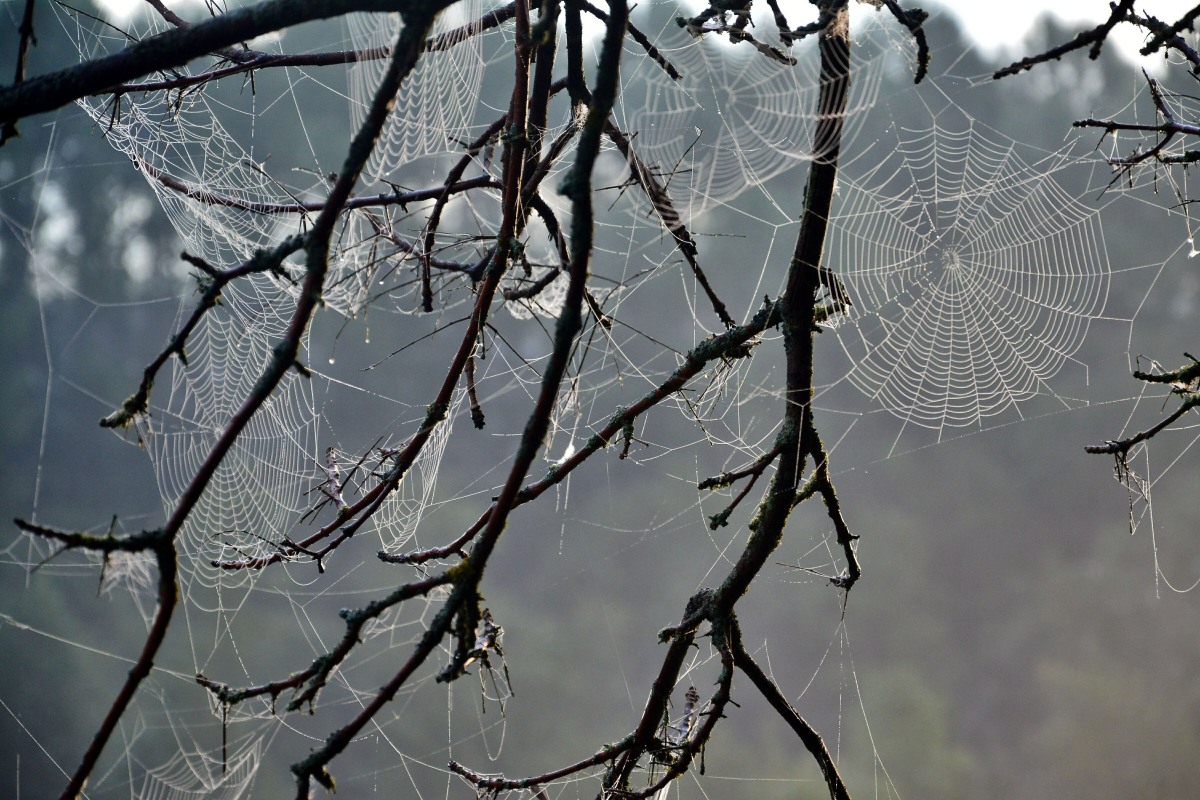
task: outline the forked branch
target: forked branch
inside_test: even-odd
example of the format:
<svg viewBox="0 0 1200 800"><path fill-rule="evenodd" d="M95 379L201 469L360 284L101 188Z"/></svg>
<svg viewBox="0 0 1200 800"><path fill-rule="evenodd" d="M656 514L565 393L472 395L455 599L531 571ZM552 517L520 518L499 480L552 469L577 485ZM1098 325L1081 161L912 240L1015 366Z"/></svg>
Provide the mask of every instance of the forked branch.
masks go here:
<svg viewBox="0 0 1200 800"><path fill-rule="evenodd" d="M609 119L605 128L606 134L625 158L629 166L632 179L646 196L664 228L669 232L677 248L690 267L697 281L703 289L720 321L728 328L734 327L735 323L724 304L716 294L698 261L698 247L690 232L680 217L666 188L637 154L632 142L614 122Z"/></svg>
<svg viewBox="0 0 1200 800"><path fill-rule="evenodd" d="M1119 131L1127 131L1158 134L1158 140L1149 148L1136 150L1128 156L1108 158L1108 163L1119 170L1118 176L1147 161L1155 161L1165 164L1188 164L1200 159L1200 151L1190 150L1178 155L1164 155L1165 148L1178 136L1200 136L1200 124L1178 119L1168 102L1160 83L1143 71L1156 111L1162 122L1152 125L1137 123L1126 123L1113 120L1086 119L1073 122L1073 128L1101 128L1105 136L1112 135Z"/></svg>
<svg viewBox="0 0 1200 800"><path fill-rule="evenodd" d="M121 688L95 732L91 741L59 800L75 800L81 793L120 721L128 709L138 689L152 671L155 659L167 635L178 599L178 562L173 536L164 529L145 531L130 537L98 536L70 531L65 531L16 519L17 526L28 533L62 544L65 549L81 549L102 552L107 556L114 552L153 552L158 570L157 601L153 619L138 657L126 677Z"/></svg>
<svg viewBox="0 0 1200 800"><path fill-rule="evenodd" d="M1060 59L1067 54L1087 47L1089 59L1097 60L1114 27L1120 23L1127 23L1143 30L1146 36L1146 43L1141 49L1141 55L1149 55L1163 48L1176 51L1193 65L1193 72L1200 68L1200 58L1195 51L1179 34L1185 30L1192 29L1200 12L1200 5L1180 16L1175 22L1168 24L1151 15L1137 12L1134 8L1136 0L1121 0L1109 3L1110 11L1109 17L1101 24L1080 33L1070 40L1033 56L1027 57L995 72L993 78L998 79L1016 74L1047 62Z"/></svg>
<svg viewBox="0 0 1200 800"><path fill-rule="evenodd" d="M258 697L270 697L272 701L285 691L296 691L295 696L288 702L287 711L297 711L306 706L313 706L329 678L346 659L355 646L360 645L363 628L386 611L407 600L426 595L438 587L452 583L455 575L448 571L439 575L401 586L391 593L359 609L342 611L341 616L345 623L345 632L337 645L328 652L316 658L309 667L286 678L255 686L237 689L198 674L195 681L208 689L222 705L233 706Z"/></svg>
<svg viewBox="0 0 1200 800"><path fill-rule="evenodd" d="M775 683L760 667L745 648L739 624L734 618L731 622L730 646L735 664L751 681L771 706L790 727L817 763L824 778L832 800L850 800L850 794L820 734L791 705Z"/></svg>
<svg viewBox="0 0 1200 800"><path fill-rule="evenodd" d="M1089 47L1089 58L1097 60L1109 34L1116 24L1126 19L1127 14L1132 10L1135 0L1120 0L1120 2L1112 4L1110 15L1103 23L1079 34L1069 41L1036 55L1024 58L994 73L993 78L998 79L1012 75L1049 61L1061 59L1064 55L1083 48Z"/></svg>
<svg viewBox="0 0 1200 800"><path fill-rule="evenodd" d="M155 616L139 659L63 793L63 798L75 798L82 790L138 687L145 680L167 634L177 599L176 579L177 567L175 541L237 439L290 370L296 367L301 339L320 300L323 281L328 268L329 241L336 221L372 150L401 82L416 64L425 33L438 9L434 6L406 19L406 23L388 68L377 89L362 126L350 144L342 170L323 209L303 243L306 255L305 277L290 323L258 381L231 417L178 498L153 548L159 568L159 597ZM252 29L257 18L246 19L246 12L236 12L193 27L170 32L188 34L203 29L202 42L229 35L229 26L237 22ZM290 5L271 1L248 11L264 10L268 20ZM13 93L11 88L0 93L11 102ZM155 54L154 46L135 52ZM297 21L294 17L278 26ZM295 243L284 242L284 250ZM29 107L20 107L22 116Z"/></svg>
<svg viewBox="0 0 1200 800"><path fill-rule="evenodd" d="M619 0L611 4L610 18L602 46L597 81L588 115L581 132L577 157L565 186L573 208L570 278L566 299L556 327L554 347L543 374L540 389L489 523L465 560L455 570L454 589L401 669L370 699L352 721L330 734L323 746L292 768L296 778L298 800L309 797L312 781L332 790L334 782L327 769L329 762L341 752L414 675L464 614L472 614L479 597L478 586L524 479L542 443L581 319L584 290L592 248L591 174L599 153L602 128L616 99L618 67L628 8ZM529 26L519 3L517 17L517 72L509 118L523 126L528 90L528 49L521 36L528 36ZM525 153L516 147L505 151L506 196L516 205ZM501 234L496 259L485 275L493 290L508 260L504 252L510 245ZM516 209L506 206L504 224L509 235L514 230Z"/></svg>
<svg viewBox="0 0 1200 800"><path fill-rule="evenodd" d="M283 679L239 689L199 675L199 682L225 706L294 691L288 710L314 705L331 677L357 647L365 624L396 605L434 591L447 595L430 624L388 681L365 700L358 713L294 768L297 797L307 798L315 785L333 789L330 765L445 647L452 655L439 680L453 680L464 672L474 645L483 575L513 510L541 495L618 437L632 435L634 421L718 361L748 357L755 339L771 326L781 328L786 377L778 434L770 450L748 467L716 479L721 486L750 477L739 500L774 466L742 551L718 589L701 591L689 601L680 624L663 632L665 653L641 715L627 737L572 765L534 777L512 780L484 776L452 762L451 768L481 791L527 788L606 764L602 793L647 798L690 769L731 701L734 668L741 668L757 686L764 677L742 647L733 609L779 546L796 499L821 493L851 566L843 588L850 589L860 572L812 416L814 332L824 316L845 309L845 291L822 263L850 78L847 0L819 0L821 70L814 157L784 295L738 326L700 269L696 241L681 222L665 185L612 121L623 41L629 34L673 77L675 69L629 23L625 0L612 0L605 12L582 0L564 2L567 79L551 81L559 7L551 0L541 3L536 26L524 0L495 13L515 19L513 88L507 112L466 149L441 185L411 193L353 197L352 193L383 129L398 87L432 43L427 32L444 0L427 5L401 0L312 0L313 17L369 8L402 11L406 21L383 77L325 202L255 205L198 191L146 167L147 173L191 197L253 213L314 214L311 231L226 272L194 259L205 283L197 308L145 374L139 392L106 422L120 427L147 410L154 376L172 355L185 359L187 339L231 281L257 271L280 271L287 255L305 250L303 280L286 333L275 342L273 355L184 488L163 529L142 539L81 538L31 525L25 529L69 547L89 547L106 552L145 546L160 559L159 607L142 655L68 791L78 792L161 646L175 603L175 543L237 440L293 369L308 374L299 360L303 338L321 301L333 239L347 211L363 208L379 238L393 235L387 215L372 215L364 206L433 201L421 241L392 240L423 258L423 305L431 309L434 236L450 195L481 188L501 190L501 223L484 237L495 241L476 268L458 270L470 277L475 299L460 343L416 433L403 447L388 451L377 484L357 499L345 493L335 457L326 460L324 493L336 505L336 519L301 541L285 539L273 556L220 563L224 569L252 569L303 554L317 560L362 529L402 481L447 415L464 375L473 408L482 417L473 372L478 345L505 273L524 263L522 238L533 211L543 220L569 285L531 410L499 493L473 526L448 546L384 559L409 563L455 555L461 560L434 576L407 583L359 610L345 613L341 640L306 668ZM727 329L694 347L671 374L631 406L620 408L583 448L536 480L530 479L581 340L587 310L605 327L606 315L588 289L596 222L591 181L605 136L615 143ZM72 68L42 80L42 105L28 104L20 86L0 91L0 121L14 120L94 91L130 90L122 81L184 63L198 54L222 52L250 71L260 54L230 50L268 24L278 27L300 21L291 2L269 0L254 7L167 32L89 66L90 76ZM721 658L721 671L701 722L673 741L662 734L663 718L690 651L703 631ZM576 160L560 190L571 202L570 232L566 236L538 188L571 142L577 140ZM606 30L593 88L584 82L581 10L605 20ZM588 106L581 125L574 116L554 142L543 142L550 96L566 86L575 110ZM502 176L462 180L469 163L494 142L503 142ZM733 40L751 42L748 13L740 9L722 31ZM642 788L631 784L649 756L668 768ZM919 17L888 1L887 8L923 43ZM832 787L828 764L810 747ZM800 487L810 456L813 464L806 487ZM821 291L829 291L828 308L816 302ZM532 279L525 292L536 295L540 283ZM73 87L66 95L51 78ZM776 3L777 24L787 27ZM328 538L321 553L311 546Z"/></svg>
<svg viewBox="0 0 1200 800"><path fill-rule="evenodd" d="M1174 370L1160 373L1148 373L1140 370L1133 373L1134 378L1143 382L1169 385L1172 393L1178 395L1181 399L1180 405L1168 416L1150 428L1123 439L1107 441L1103 444L1086 446L1085 451L1090 454L1104 454L1115 455L1121 464L1131 448L1154 437L1183 417L1187 412L1200 406L1200 362L1193 357L1189 356L1191 363Z"/></svg>
<svg viewBox="0 0 1200 800"><path fill-rule="evenodd" d="M216 306L225 287L230 283L242 277L266 272L287 278L282 266L284 259L304 247L304 237L292 235L271 250L260 250L250 259L239 266L228 270L218 270L200 259L185 253L181 256L201 271L197 277L201 290L201 296L188 319L160 353L144 370L142 379L136 392L124 401L121 407L100 420L101 427L118 429L126 427L139 416L148 413L150 393L158 372L173 354L187 365L187 341L205 314Z"/></svg>
<svg viewBox="0 0 1200 800"><path fill-rule="evenodd" d="M590 437L585 444L567 459L557 464L541 479L523 487L514 501L514 507L533 501L549 489L563 481L578 467L595 453L611 443L639 417L682 389L709 364L716 360L734 357L748 343L768 329L780 323L778 303L767 302L749 322L704 341L687 354L683 363L663 382L631 405L617 410L606 425ZM444 546L403 554L380 552L379 557L386 562L414 564L459 553L488 523L495 509L495 502L458 539Z"/></svg>

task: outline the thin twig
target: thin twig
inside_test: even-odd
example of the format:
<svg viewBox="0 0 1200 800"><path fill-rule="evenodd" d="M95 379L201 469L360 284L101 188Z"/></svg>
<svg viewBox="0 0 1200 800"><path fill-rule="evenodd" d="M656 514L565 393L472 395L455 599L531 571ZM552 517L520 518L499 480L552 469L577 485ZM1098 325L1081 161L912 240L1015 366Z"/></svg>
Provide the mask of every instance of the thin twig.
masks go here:
<svg viewBox="0 0 1200 800"><path fill-rule="evenodd" d="M1194 7L1164 29L1156 32L1150 37L1140 51L1141 55L1149 55L1165 45L1169 45L1172 39L1185 29L1194 29L1195 22L1200 13L1200 5Z"/></svg>
<svg viewBox="0 0 1200 800"><path fill-rule="evenodd" d="M681 79L682 75L643 32L630 21L627 25L630 38L643 48L652 61L660 67L668 76L677 81ZM580 6L601 21L607 23L608 14L587 0L578 0Z"/></svg>
<svg viewBox="0 0 1200 800"><path fill-rule="evenodd" d="M698 262L698 247L690 232L681 219L666 188L661 184L651 170L637 154L630 140L613 121L609 120L605 127L605 133L626 159L634 182L642 189L663 226L671 235L678 249L691 268L694 276L705 292L718 318L728 329L736 325L725 305L716 294Z"/></svg>
<svg viewBox="0 0 1200 800"><path fill-rule="evenodd" d="M1103 444L1086 446L1084 451L1090 454L1109 454L1122 455L1130 450L1133 446L1152 438L1172 424L1193 408L1200 406L1200 395L1194 395L1182 403L1174 412L1152 427L1125 439L1119 440L1111 440Z"/></svg>
<svg viewBox="0 0 1200 800"><path fill-rule="evenodd" d="M928 17L928 13L922 9L916 8L909 10L903 9L896 0L881 0L894 18L908 29L917 46L917 62L913 81L919 85L926 75L931 58L929 46L923 26Z"/></svg>
<svg viewBox="0 0 1200 800"><path fill-rule="evenodd" d="M295 711L315 703L319 693L353 648L362 642L362 630L371 620L376 619L385 611L409 599L426 595L434 589L451 582L449 573L443 574L401 586L387 596L375 601L360 609L345 610L340 614L346 625L346 630L337 645L328 652L314 659L309 667L284 679L241 689L236 689L200 674L196 675L196 682L205 687L225 706L233 706L257 697L268 696L274 701L283 692L308 685L289 702L287 710Z"/></svg>
<svg viewBox="0 0 1200 800"><path fill-rule="evenodd" d="M203 292L189 318L159 354L143 371L142 379L136 392L124 401L122 406L100 420L101 427L117 429L125 428L139 416L148 412L150 393L159 370L173 354L187 364L186 348L189 337L207 312L216 306L225 287L237 279L253 274L267 272L283 274L282 262L304 246L304 237L292 235L271 250L260 250L250 259L238 267L222 271L216 270L185 252L182 257L202 269L203 275L200 282Z"/></svg>
<svg viewBox="0 0 1200 800"><path fill-rule="evenodd" d="M292 767L297 779L297 800L308 798L310 779L331 790L334 783L326 768L392 698L449 633L456 620L465 621L479 601L477 587L516 498L521 483L535 457L549 423L549 412L562 380L574 337L579 328L584 285L591 253L591 173L600 149L601 127L615 101L621 44L624 38L627 8L621 0L615 0L602 47L593 104L582 132L577 158L568 180L567 193L573 201L572 261L567 296L556 331L554 348L542 378L542 386L495 507L497 511L465 561L455 571L455 587L406 662L349 723L328 735L322 747ZM518 3L516 39L517 73L509 116L515 129L524 130L524 109L528 99L528 19ZM520 185L519 176L525 159L519 141L505 151L505 193L515 206L519 194L510 189ZM511 236L512 226L499 240L497 257L485 274L488 284L499 280L507 260L505 235ZM515 208L506 207L505 218L515 224Z"/></svg>
<svg viewBox="0 0 1200 800"><path fill-rule="evenodd" d="M617 410L606 425L590 437L584 445L568 458L557 464L541 479L522 488L515 501L515 505L527 504L562 481L597 451L605 448L640 416L682 389L712 361L728 357L731 352L745 347L746 343L780 321L778 304L767 303L749 322L703 342L686 355L683 363L664 381L633 404ZM378 558L389 563L414 564L459 553L487 524L494 510L494 503L456 540L447 545L409 553L398 554L381 551Z"/></svg>
<svg viewBox="0 0 1200 800"><path fill-rule="evenodd" d="M138 169L164 186L185 196L209 205L227 207L265 215L292 214L306 214L324 211L328 201L295 202L286 203L250 201L188 184L144 162L138 162ZM348 198L342 206L342 210L353 210L370 207L404 206L408 204L435 199L445 193L456 194L480 188L494 188L498 185L492 176L484 175L440 187L403 192L396 191Z"/></svg>
<svg viewBox="0 0 1200 800"><path fill-rule="evenodd" d="M630 746L633 736L626 736L621 740L603 747L591 756L580 761L539 775L516 779L511 779L493 775L484 775L474 771L453 760L448 763L448 768L468 781L475 789L491 792L532 788L569 776L612 760Z"/></svg>
<svg viewBox="0 0 1200 800"><path fill-rule="evenodd" d="M66 531L18 519L14 523L28 533L61 543L65 549L86 549L105 553L150 551L154 554L159 573L156 610L141 651L120 690L100 724L59 800L73 800L79 796L103 751L141 684L150 674L157 654L166 636L178 598L177 577L178 566L173 537L168 528L149 531L126 537L114 537L111 532L102 537L73 531Z"/></svg>

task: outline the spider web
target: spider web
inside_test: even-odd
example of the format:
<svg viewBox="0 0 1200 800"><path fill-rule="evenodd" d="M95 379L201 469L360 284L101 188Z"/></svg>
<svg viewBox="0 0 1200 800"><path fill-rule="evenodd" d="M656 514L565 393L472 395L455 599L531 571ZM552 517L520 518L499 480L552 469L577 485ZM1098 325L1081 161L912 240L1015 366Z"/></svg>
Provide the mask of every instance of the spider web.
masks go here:
<svg viewBox="0 0 1200 800"><path fill-rule="evenodd" d="M484 63L481 50L485 37L478 36L472 25L479 19L486 8L485 3L476 1L453 5L439 16L430 32L432 38L441 42L441 49L425 52L419 70L401 88L395 102L396 112L390 116L364 173L378 180L385 180L413 161L435 154L456 154L468 138L484 72ZM349 44L356 52L389 52L402 27L399 14L378 15L354 14L348 17ZM354 130L359 127L388 62L384 58L355 62L349 72L351 123Z"/></svg>
<svg viewBox="0 0 1200 800"><path fill-rule="evenodd" d="M788 50L797 63L787 65L747 45L733 45L716 35L697 41L672 19L662 22L650 38L682 75L676 80L652 59L642 58L628 74L622 116L631 131L637 131L637 143L644 159L669 176L671 186L684 202L681 214L686 221L789 172L805 168L813 152L812 139L818 117L814 110L819 89L819 68L814 41L805 39ZM877 102L884 72L913 63L916 48L876 15L856 15L854 78L847 105L843 142L855 140L869 111ZM768 7L756 9L753 26L763 45L785 51Z"/></svg>
<svg viewBox="0 0 1200 800"><path fill-rule="evenodd" d="M192 672L251 684L279 677L262 647L293 651L298 665L325 653L338 635L336 608L374 601L398 582L369 552L337 553L328 589L304 563L268 572L220 569L213 562L271 557L310 518L328 519L332 487L356 498L375 485L392 449L410 435L430 394L422 364L444 364L447 338L470 295L469 281L449 271L436 278L437 314L417 318L414 247L427 203L403 211L349 214L335 238L319 333L303 342L313 379L290 375L242 435L183 531L181 594L189 631L162 694L139 699L123 749L92 789L95 796L235 798L280 790L260 783L328 734L328 719L355 714L422 635L445 596L440 591L382 614L362 633L363 654L337 674L312 721L263 701L228 709L208 696L198 710ZM868 9L856 9L856 68L844 146L855 153L840 180L826 257L853 304L830 324L843 364L821 402L850 385L898 422L949 436L1002 425L1038 398L1074 410L1084 402L1054 385L1062 369L1084 366L1083 337L1105 312L1111 281L1100 212L1067 187L1077 158L1022 145L951 105L923 124L874 131L868 120L907 77L914 58L911 39ZM795 46L793 68L708 36L698 42L674 25L675 5L652 3L635 18L684 76L672 82L657 61L627 42L618 117L714 263L735 265L715 280L741 319L778 291L815 119L815 56L811 42ZM338 97L355 127L384 62L353 64L344 91L321 73L291 68L241 94L218 89L126 94L117 110L100 98L82 104L105 138L140 170L189 252L225 269L308 224L306 212L264 213L262 208L321 200L338 165L301 109L312 95ZM661 468L666 486L638 503L610 464L560 486L547 516L520 518L511 534L557 532L559 551L580 558L564 567L526 553L495 588L549 584L545 596L602 579L619 588L636 566L668 560L680 585L707 586L736 555L745 533L704 523L732 494L696 499L696 482L765 452L773 435L759 409L780 400L779 376L734 363L721 365L636 427L628 465L641 477ZM598 216L594 283L597 302L618 325L594 327L576 356L545 445L546 470L565 459L618 409L661 382L718 322L651 207L628 191L628 161L610 145L594 180L611 204ZM153 466L161 504L169 510L269 360L293 309L297 264L284 276L252 276L229 287L189 340L187 363L173 359L135 433ZM527 718L521 676L546 669L510 632L510 653L474 665L479 680L439 691L428 674L406 689L344 768L351 791L393 786L416 797L462 791L444 763L508 759L504 771L546 767L505 740ZM820 615L786 620L786 637L825 645L773 665L767 645L752 648L783 686L808 686L794 701L832 695L837 706L816 711L839 762L875 773L876 796L900 796L872 736L841 599L826 583L844 568L828 526L810 521L774 579L790 589L819 593ZM383 194L440 177L498 111L481 102L512 38L504 27L428 54L402 92L368 172ZM373 521L380 548L395 553L442 542L467 526L502 480L512 434L477 441L465 437L466 391L459 391L436 435ZM552 278L540 295L505 300L507 315L482 337L478 389L489 419L511 427L528 405L565 291L554 238L543 222L532 222L524 245L529 270L505 279L511 291ZM613 629L628 612L608 600L585 613L583 639L563 649L596 667L597 698L629 696L620 725L638 710L645 683ZM467 262L482 257L501 210L495 194L450 202L438 256ZM696 653L677 686L664 741L689 726L684 690L695 684L702 714L720 663L712 649ZM117 558L105 563L106 590L124 589L147 621L153 612L153 565L144 558ZM601 701L555 695L573 723L550 720L574 753L590 752L611 721L587 725ZM397 34L395 17L351 17L344 48L385 49ZM669 786L690 796L738 795L735 768ZM57 9L85 56L123 43ZM285 161L271 151L271 130L285 111L306 145ZM599 770L547 786L550 798L590 794L599 786ZM440 19L433 36L450 35L488 9L477 2ZM651 577L643 608L676 609L679 594ZM546 199L565 230L570 223L568 202L550 190ZM754 33L777 47L769 15L759 15ZM130 24L135 37L150 35L163 24L143 17ZM575 123L558 106L547 139ZM833 441L834 457L854 452L851 431ZM483 154L469 174L495 176L497 167ZM657 616L628 640L654 641ZM404 233L390 242L376 235L380 223ZM788 772L781 785L789 793L806 780ZM165 755L146 729L174 740ZM195 303L185 292L175 330ZM420 357L403 348L431 336ZM771 782L754 774L754 790L767 794ZM661 762L647 765L647 782L661 774ZM601 485L599 506L583 498ZM568 623L545 620L559 634Z"/></svg>
<svg viewBox="0 0 1200 800"><path fill-rule="evenodd" d="M1000 138L967 118L958 123L942 114L932 127L921 130L896 129L896 141L882 141L864 157L871 166L863 177L843 181L831 224L827 264L845 282L851 311L837 326L838 340L853 367L846 377L854 386L904 422L938 430L979 427L1037 395L1056 394L1050 381L1081 347L1091 321L1105 312L1110 270L1098 209L1085 205L1062 187L1055 176L1076 162L1056 152L1027 164L1017 142ZM1081 401L1061 397L1067 408Z"/></svg>

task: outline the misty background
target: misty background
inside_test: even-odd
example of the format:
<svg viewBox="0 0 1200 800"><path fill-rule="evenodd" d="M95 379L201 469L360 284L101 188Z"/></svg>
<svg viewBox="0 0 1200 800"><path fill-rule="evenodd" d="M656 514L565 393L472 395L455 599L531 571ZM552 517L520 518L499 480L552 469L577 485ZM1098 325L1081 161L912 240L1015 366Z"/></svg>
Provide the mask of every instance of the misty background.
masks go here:
<svg viewBox="0 0 1200 800"><path fill-rule="evenodd" d="M1098 208L1114 276L1105 318L1093 322L1070 382L1081 407L1066 411L1057 403L937 439L908 431L845 385L834 385L818 402L838 488L865 570L842 615L842 596L819 576L797 569L828 536L826 520L803 508L790 523L779 561L744 601L747 645L764 657L788 697L827 739L855 797L1191 797L1200 778L1200 604L1188 589L1200 576L1194 434L1185 429L1154 444L1154 516L1130 535L1130 500L1107 457L1087 456L1082 447L1132 431L1162 408L1128 374L1140 354L1177 367L1194 348L1200 281L1188 257L1188 226L1164 180L1144 179L1136 190L1107 192L1108 167L1092 161L1061 179L1080 200ZM696 482L733 465L698 441L695 426L656 411L628 463L604 453L540 507L520 510L483 584L488 604L503 628L512 693L503 717L470 677L452 688L419 686L390 731L334 765L341 795L470 796L470 788L441 771L450 756L482 771L530 775L585 757L630 728L658 662L657 630L674 623L745 522L745 513L715 533L703 524L723 503L697 494ZM83 113L73 108L22 122L20 138L0 148L0 440L4 457L0 516L94 531L153 528L163 516L154 474L134 435L114 435L95 424L129 395L195 295L178 239L140 176ZM10 526L0 572L0 793L23 798L54 794L80 756L141 643L149 610L137 592L98 593L99 567L65 559L40 566L34 550ZM1034 150L1087 153L1099 137L1069 128L1077 117L1149 114L1142 75L1112 52L1091 63L1080 54L997 84L987 79L994 67L943 12L929 20L935 86L913 89L909 65L896 61L850 145L849 176L923 114L952 128L965 116ZM322 442L353 452L369 449L383 417L402 439L422 410L453 338L432 336L402 369L362 371L455 317L416 314L372 310L349 322L330 311L317 316L310 344ZM339 552L330 586L309 565L264 572L259 584L273 600L228 622L242 640L272 643L251 669L263 681L307 665L312 651L295 620L303 616L330 641L340 632L339 607L361 605L399 582L365 538L350 555ZM812 761L765 705L735 684L734 707L708 750L705 776L678 781L671 791L687 797L821 797L827 792ZM782 273L748 271L789 250L795 229L777 221L776 201L795 216L803 172L793 171L697 221L698 239L718 292L749 313ZM219 754L223 727L197 685L167 674L123 729L94 784L96 796L127 796L147 786L138 770L180 748ZM523 418L525 393L495 390L488 402L490 432L460 420L443 459L435 503L422 520L421 544L440 544L467 527L485 506L514 440L497 434ZM294 714L272 736L251 796L270 797L290 792L290 765L353 704L314 720ZM683 351L693 344L695 320L674 279L649 286L629 301L658 309L651 334ZM43 20L28 71L37 75L75 59L64 32ZM304 135L336 154L349 134L348 113L315 112ZM194 632L179 624L158 667L187 673ZM354 676L359 687L389 674L404 651L384 648ZM270 130L274 160L303 148L299 130ZM1065 41L1075 32L1043 22L1026 47ZM333 48L302 28L286 36L284 49ZM16 42L16 3L0 5L0 41ZM734 413L754 415L753 383L770 378L751 371ZM839 352L832 333L818 337L819 357L836 374ZM700 652L692 678L707 690L717 665ZM297 105L329 101L325 88L297 86ZM396 643L421 631L418 617L397 626ZM234 656L215 675L239 684ZM626 354L632 362L657 357L650 349ZM335 87L345 80L332 69L321 74ZM1185 74L1163 76L1186 91Z"/></svg>

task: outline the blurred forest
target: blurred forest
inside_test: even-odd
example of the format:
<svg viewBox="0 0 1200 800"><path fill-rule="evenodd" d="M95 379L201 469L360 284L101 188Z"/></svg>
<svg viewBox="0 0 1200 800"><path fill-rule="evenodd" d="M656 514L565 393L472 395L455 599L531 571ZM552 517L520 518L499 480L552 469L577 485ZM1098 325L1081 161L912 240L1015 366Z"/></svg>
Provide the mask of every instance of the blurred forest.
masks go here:
<svg viewBox="0 0 1200 800"><path fill-rule="evenodd" d="M1128 377L1141 356L1177 367L1196 346L1200 277L1189 260L1190 223L1162 175L1111 189L1097 133L1070 129L1075 118L1149 113L1140 70L1112 51L1093 63L1080 54L996 83L989 78L997 66L963 38L949 12L935 6L927 26L934 85L913 88L911 65L891 58L854 138L847 180L870 182L872 161L904 130L972 123L1033 152L1072 154L1061 182L1098 215L1113 275L1106 309L1064 372L1074 403L1051 401L989 423L936 435L906 431L844 383L832 382L817 404L836 423L826 436L843 504L857 534L864 576L848 599L804 565L827 546L828 520L797 511L777 563L743 601L755 612L745 638L795 704L825 737L855 797L966 798L1194 797L1200 781L1200 605L1190 587L1200 576L1200 495L1196 490L1194 430L1183 427L1154 445L1154 517L1113 478L1113 460L1082 448L1131 430L1164 406ZM403 698L404 722L338 765L339 796L469 797L474 790L443 770L449 758L512 775L532 774L582 758L628 729L658 660L652 644L723 557L731 536L708 532L703 519L722 507L697 497L696 482L734 464L709 463L693 427L664 415L627 463L611 455L513 523L483 586L488 605L505 629L504 658L512 692L502 710L473 679ZM19 137L0 149L0 450L4 455L0 519L24 518L103 534L103 520L125 533L158 525L164 509L154 471L133 430L114 433L96 425L130 394L196 295L178 238L143 178L75 106L23 121ZM22 534L9 528L0 577L0 795L30 799L58 792L144 638L154 592L105 589L96 563L43 558ZM389 414L400 429L418 419L450 343L430 334L454 323L458 311L421 315L410 308L372 308L350 320L325 310L315 319L309 358L326 380L313 384L321 450L365 451L379 429L351 421ZM227 734L190 672L203 627L174 629L148 701L122 727L88 795L186 797L184 775L211 770ZM245 640L276 640L270 661L238 666L238 652L207 668L279 678L310 657L311 638L337 639L337 609L370 601L395 582L371 541L334 560L335 582L318 582L313 567L265 570L257 581L274 600L241 617L229 598L227 625ZM823 797L827 792L812 761L758 698L744 691L706 754L705 774L672 785L681 797ZM715 285L750 313L779 280L757 273L774 248L786 249L802 167L702 216L697 233ZM512 440L459 423L420 528L430 544L468 527L493 492ZM321 106L345 87L340 67L290 89L297 108L319 107L302 128L278 124L255 131L257 156L283 171L292 152L339 151L352 130L349 113ZM292 791L288 769L326 730L294 715L274 728L248 797L276 797ZM685 351L701 311L680 301L678 272L628 299L662 309L650 336ZM47 13L29 60L34 75L75 59L68 33ZM364 370L413 341L430 375ZM527 389L497 389L486 411L512 425ZM754 418L758 373L749 373L728 402L731 414ZM819 363L836 373L845 357L831 331L817 337ZM0 41L10 53L21 3L0 4ZM302 26L285 37L291 52L333 46ZM196 756L173 777L143 773L178 750ZM1045 23L1028 49L1068 40L1074 32ZM232 107L253 102L237 78L215 95ZM359 687L390 671L383 657L354 676ZM708 689L713 666L698 654L694 680ZM1161 80L1186 89L1191 78L1166 70ZM574 438L561 431L548 450L561 454ZM255 102L274 96L265 76Z"/></svg>

